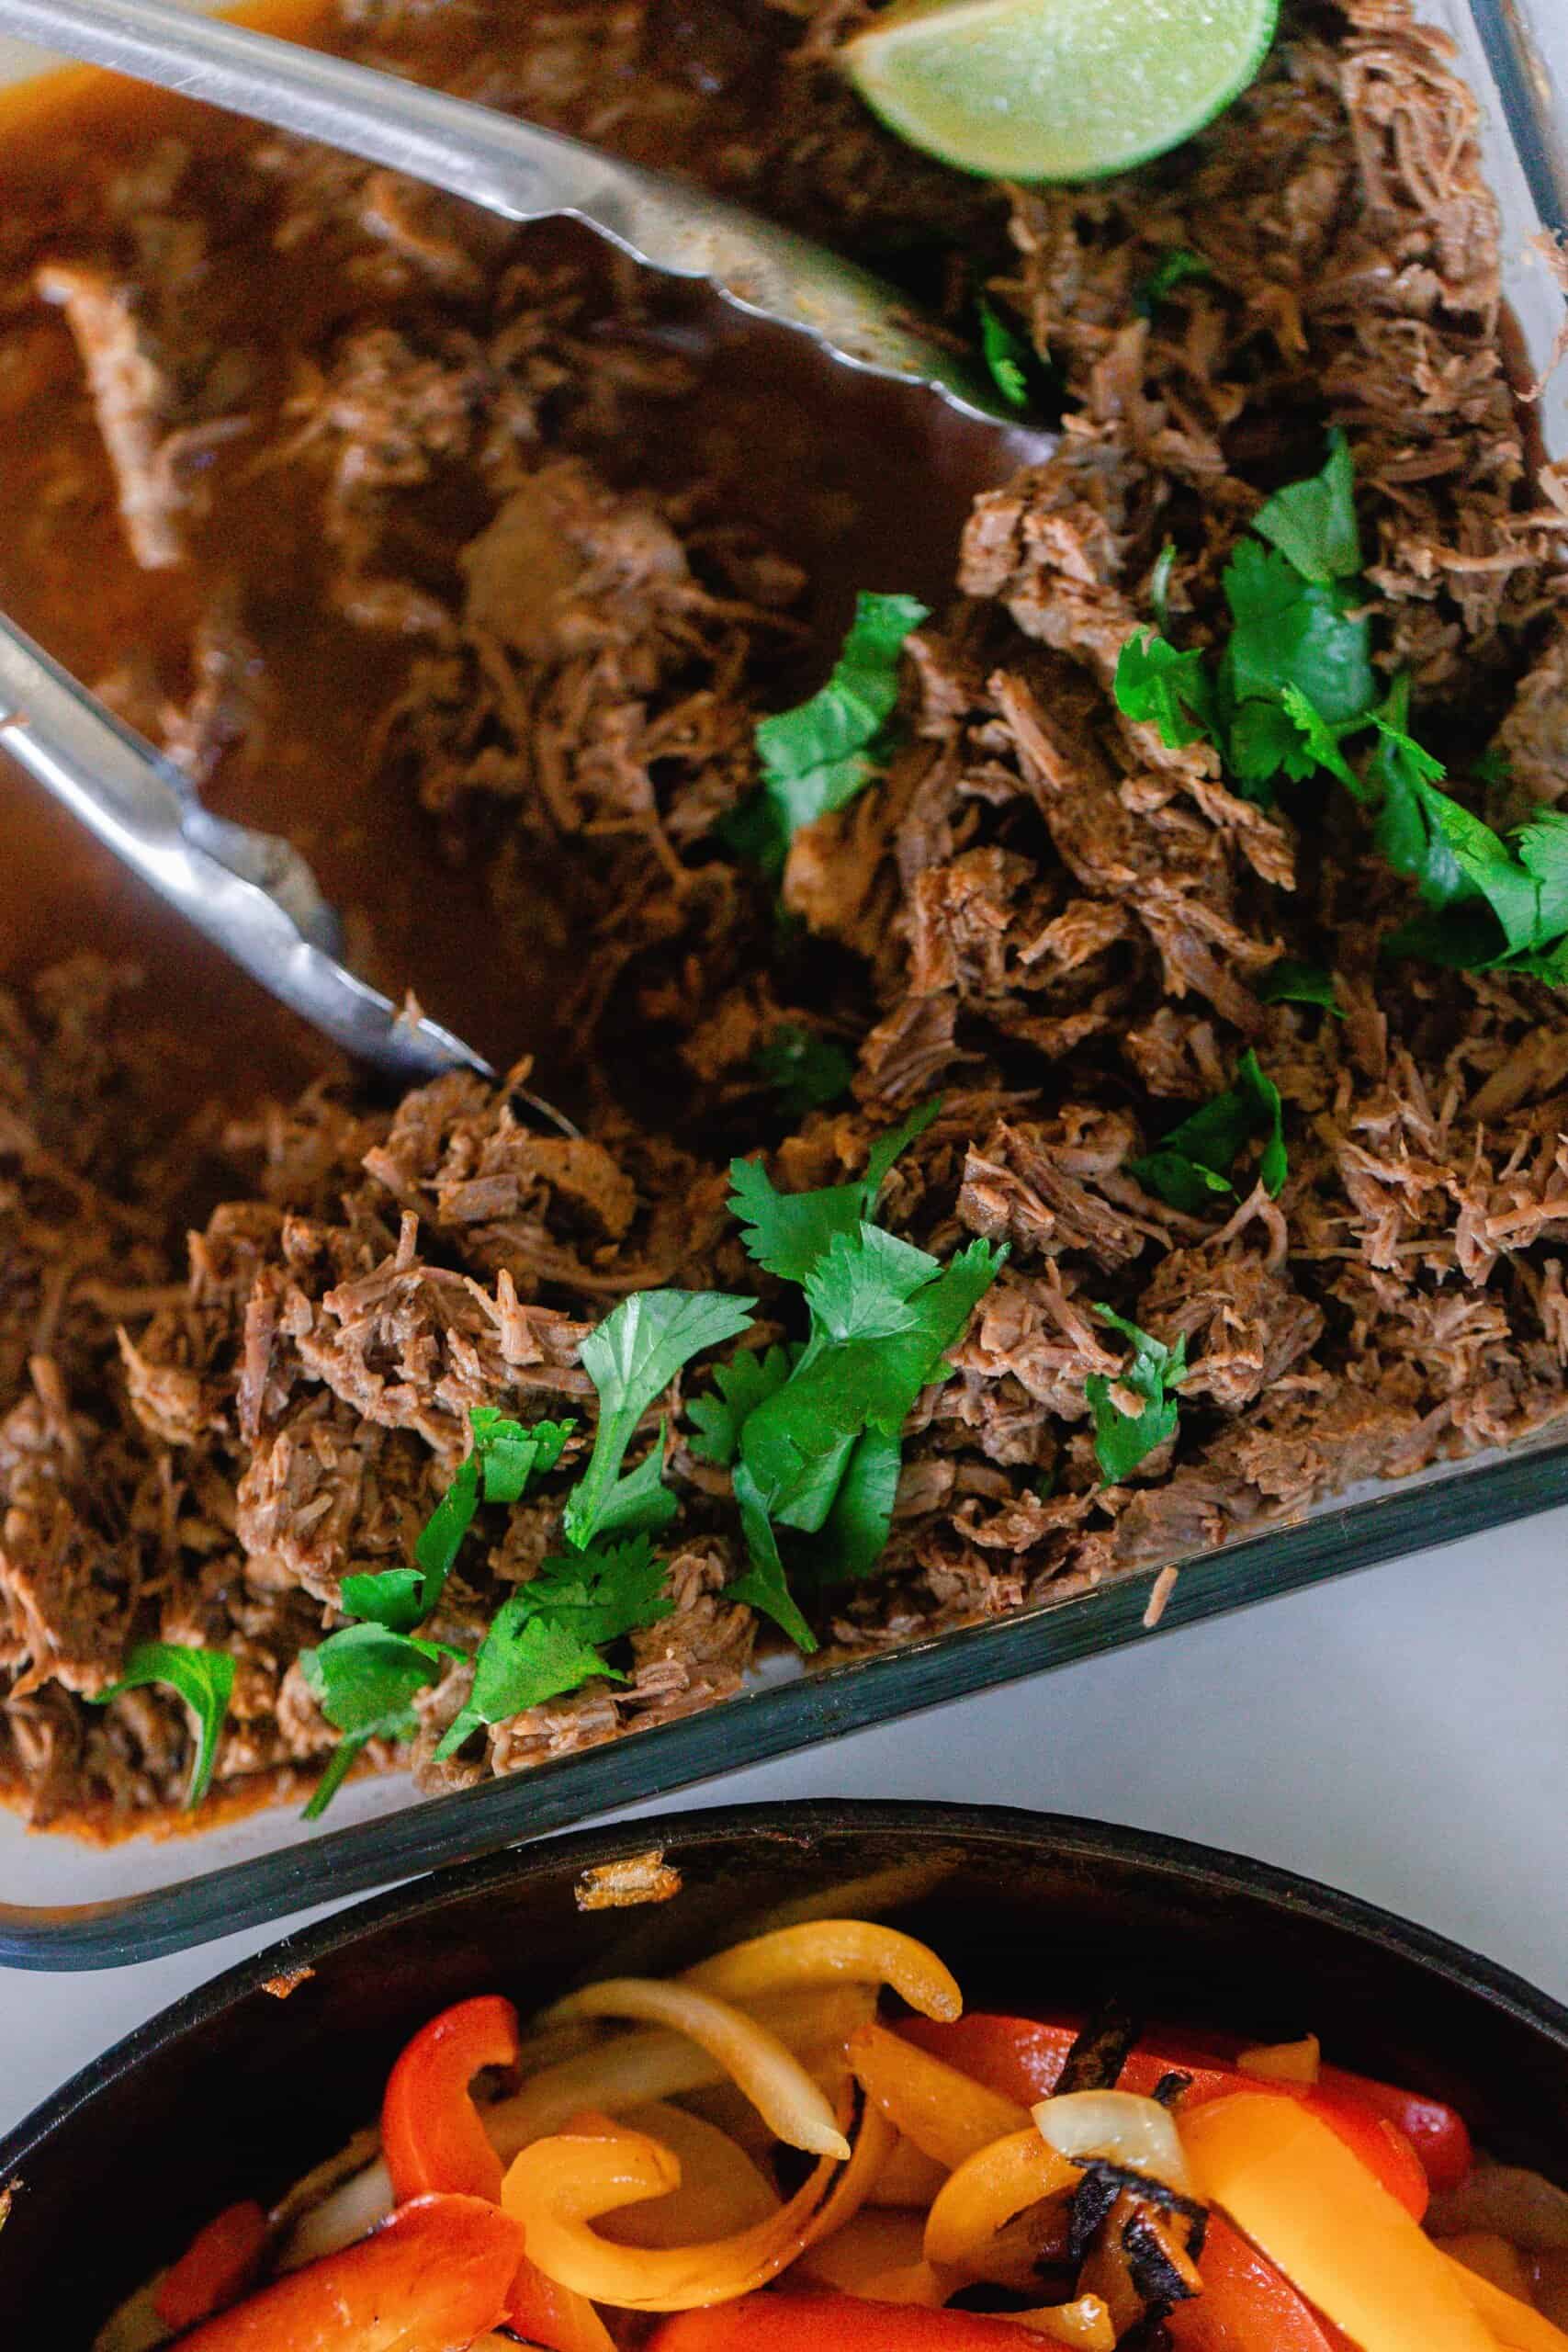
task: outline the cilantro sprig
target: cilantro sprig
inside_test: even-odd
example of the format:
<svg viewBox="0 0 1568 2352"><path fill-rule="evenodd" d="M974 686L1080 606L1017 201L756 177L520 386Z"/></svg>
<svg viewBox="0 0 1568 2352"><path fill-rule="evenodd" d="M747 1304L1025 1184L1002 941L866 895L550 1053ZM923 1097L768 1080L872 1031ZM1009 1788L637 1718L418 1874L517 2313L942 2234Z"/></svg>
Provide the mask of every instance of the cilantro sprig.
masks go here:
<svg viewBox="0 0 1568 2352"><path fill-rule="evenodd" d="M1144 318L1152 320L1160 304L1182 283L1209 278L1213 269L1206 256L1191 249L1179 246L1167 249L1147 277L1135 287L1132 296L1133 307Z"/></svg>
<svg viewBox="0 0 1568 2352"><path fill-rule="evenodd" d="M1153 1152L1126 1160L1127 1170L1142 1184L1178 1209L1195 1215L1213 1205L1213 1193L1235 1193L1231 1172L1239 1155L1254 1141L1261 1143L1258 1175L1270 1197L1278 1196L1289 1169L1280 1092L1249 1047L1240 1057L1232 1087L1214 1097L1168 1133Z"/></svg>
<svg viewBox="0 0 1568 2352"><path fill-rule="evenodd" d="M754 1055L753 1067L759 1079L776 1093L784 1109L801 1117L840 1098L848 1091L854 1068L844 1048L795 1023L779 1023Z"/></svg>
<svg viewBox="0 0 1568 2352"><path fill-rule="evenodd" d="M1117 1485L1177 1431L1179 1420L1178 1387L1187 1374L1185 1336L1171 1349L1103 1304L1094 1306L1095 1316L1131 1342L1131 1354L1112 1383L1109 1376L1096 1373L1086 1377L1085 1389L1094 1419L1096 1455L1105 1484ZM1127 1414L1111 1396L1113 1385L1132 1394L1141 1404L1137 1414Z"/></svg>
<svg viewBox="0 0 1568 2352"><path fill-rule="evenodd" d="M219 1741L232 1691L237 1662L231 1653L193 1645L147 1640L131 1649L119 1679L101 1692L87 1694L92 1703L106 1704L133 1689L159 1684L173 1689L191 1711L197 1732L197 1744L186 1808L198 1807L210 1787Z"/></svg>
<svg viewBox="0 0 1568 2352"><path fill-rule="evenodd" d="M748 1251L765 1269L799 1286L808 1317L808 1336L795 1347L736 1358L718 1374L715 1392L694 1401L694 1452L730 1468L751 1565L733 1591L774 1619L803 1649L816 1645L788 1588L791 1568L834 1582L867 1573L887 1544L901 1456L901 1430L921 1391L934 1380L1007 1253L981 1240L970 1243L945 1264L873 1222L878 1196L897 1157L938 1113L933 1102L874 1146L861 1181L799 1194L780 1193L759 1162L732 1162L732 1207L743 1223Z"/></svg>
<svg viewBox="0 0 1568 2352"><path fill-rule="evenodd" d="M848 806L873 777L886 749L886 731L898 701L900 654L908 634L929 616L927 607L907 595L862 592L838 661L826 684L798 707L761 720L754 732L763 782L719 828L731 847L774 877L782 871L794 834L823 815Z"/></svg>

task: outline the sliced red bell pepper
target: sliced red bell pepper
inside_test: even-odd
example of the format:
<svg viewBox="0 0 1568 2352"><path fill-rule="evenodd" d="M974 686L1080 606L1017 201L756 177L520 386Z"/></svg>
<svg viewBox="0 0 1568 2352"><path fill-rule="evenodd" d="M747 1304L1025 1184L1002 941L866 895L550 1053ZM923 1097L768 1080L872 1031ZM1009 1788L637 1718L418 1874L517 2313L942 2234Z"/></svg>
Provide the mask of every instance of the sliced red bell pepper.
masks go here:
<svg viewBox="0 0 1568 2352"><path fill-rule="evenodd" d="M384 2225L355 2244L288 2274L203 2324L180 2341L180 2352L449 2352L493 2328L503 2319L523 2243L518 2226L499 2206L465 2196L426 2196L402 2206Z"/></svg>
<svg viewBox="0 0 1568 2352"><path fill-rule="evenodd" d="M513 2064L520 2046L514 2005L501 1996L486 1996L466 2000L435 2016L411 2040L395 2063L386 2087L381 2116L382 2150L398 2203L431 2192L483 2198L499 2204L503 2168L487 2136L468 2089L473 2078L483 2067Z"/></svg>
<svg viewBox="0 0 1568 2352"><path fill-rule="evenodd" d="M1472 2160L1469 2132L1456 2110L1440 2101L1336 2066L1323 2066L1314 2089L1270 2082L1240 2074L1235 2061L1247 2045L1241 2040L1155 2027L1134 2048L1121 2077L1121 2087L1148 2095L1169 2071L1188 2072L1194 2078L1184 2102L1192 2105L1241 2089L1266 2090L1318 2102L1323 2120L1340 2131L1400 2200L1420 2218L1406 2152L1362 2132L1351 2139L1350 2109L1375 2113L1413 2146L1430 2189L1454 2187L1467 2176ZM1081 2021L1068 2018L1032 2018L975 2010L949 2024L911 2017L897 2028L904 2036L1022 2106L1051 2095Z"/></svg>
<svg viewBox="0 0 1568 2352"><path fill-rule="evenodd" d="M872 2301L850 2295L761 2292L707 2309L686 2312L664 2322L650 2338L645 2352L1022 2352L1038 2341L1014 2322L976 2313Z"/></svg>
<svg viewBox="0 0 1568 2352"><path fill-rule="evenodd" d="M1287 2278L1218 2211L1211 2211L1198 2267L1202 2293L1171 2307L1163 2323L1179 2352L1354 2352L1344 2336L1312 2309Z"/></svg>
<svg viewBox="0 0 1568 2352"><path fill-rule="evenodd" d="M249 2285L258 2269L268 2234L266 2214L259 2203L246 2199L223 2210L201 2229L183 2254L158 2282L152 2294L154 2310L166 2327L176 2333L234 2301Z"/></svg>

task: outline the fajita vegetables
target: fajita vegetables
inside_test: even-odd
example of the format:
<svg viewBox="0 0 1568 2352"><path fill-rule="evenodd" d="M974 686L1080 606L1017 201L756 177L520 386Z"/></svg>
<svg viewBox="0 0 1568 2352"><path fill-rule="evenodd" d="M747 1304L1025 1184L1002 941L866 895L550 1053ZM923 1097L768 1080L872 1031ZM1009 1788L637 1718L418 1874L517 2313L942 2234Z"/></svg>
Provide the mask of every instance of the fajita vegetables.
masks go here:
<svg viewBox="0 0 1568 2352"><path fill-rule="evenodd" d="M902 1932L862 1918L824 1918L764 1932L667 1980L630 1976L587 1984L525 2023L502 1994L470 1997L430 2018L392 2064L378 2121L270 2208L246 2199L217 2214L100 2331L99 2352L467 2352L520 2343L549 2352L1016 2352L1032 2341L1115 2352L1565 2352L1568 2194L1475 2155L1463 2119L1440 2099L1330 2064L1311 2033L1274 2044L1156 2023L1110 2000L1096 2014L973 2012L938 1954Z"/></svg>

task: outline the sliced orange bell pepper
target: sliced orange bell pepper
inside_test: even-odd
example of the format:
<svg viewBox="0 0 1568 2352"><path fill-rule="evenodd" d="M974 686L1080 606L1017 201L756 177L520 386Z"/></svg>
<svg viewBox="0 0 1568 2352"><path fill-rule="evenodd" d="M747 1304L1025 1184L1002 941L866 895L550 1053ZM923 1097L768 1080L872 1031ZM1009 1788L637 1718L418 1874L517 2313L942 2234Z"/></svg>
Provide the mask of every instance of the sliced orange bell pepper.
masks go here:
<svg viewBox="0 0 1568 2352"><path fill-rule="evenodd" d="M1220 2207L1306 2299L1366 2352L1495 2352L1495 2341L1450 2263L1405 2209L1378 2183L1325 2120L1302 2102L1256 2089L1203 2104L1180 2117L1180 2135L1199 2194Z"/></svg>
<svg viewBox="0 0 1568 2352"><path fill-rule="evenodd" d="M155 2312L167 2328L176 2333L234 2301L251 2282L259 2267L269 2232L265 2212L255 2200L243 2200L229 2207L209 2221L155 2286L152 2299Z"/></svg>
<svg viewBox="0 0 1568 2352"><path fill-rule="evenodd" d="M983 2314L882 2302L848 2295L759 2293L728 2304L683 2312L665 2322L650 2338L646 2352L1028 2352L1032 2337L1018 2322Z"/></svg>
<svg viewBox="0 0 1568 2352"><path fill-rule="evenodd" d="M1179 2352L1350 2352L1342 2335L1314 2312L1282 2273L1239 2233L1222 2213L1212 2211L1197 2267L1202 2290L1200 2295L1173 2305L1163 2324Z"/></svg>
<svg viewBox="0 0 1568 2352"><path fill-rule="evenodd" d="M380 2228L351 2246L286 2275L181 2337L180 2352L451 2352L496 2326L503 2318L523 2245L516 2224L499 2207L481 2199L457 2196L425 2196L403 2206Z"/></svg>
<svg viewBox="0 0 1568 2352"><path fill-rule="evenodd" d="M1183 2095L1184 2112L1212 2098L1250 2089L1307 2100L1356 2150L1418 2219L1425 2209L1427 2191L1454 2187L1471 2171L1472 2154L1468 2130L1458 2113L1443 2102L1326 2064L1311 2088L1282 2082L1264 2082L1240 2072L1235 2064L1246 2043L1155 2027L1139 2040L1120 2075L1120 2087L1147 2096L1173 2070L1191 2075L1191 2086ZM916 2017L899 2021L896 2032L1019 2105L1029 2106L1052 2094L1081 2022L1068 2018L1035 2018L974 2011L949 2024ZM1369 2129L1372 2118L1391 2127L1398 2138Z"/></svg>
<svg viewBox="0 0 1568 2352"><path fill-rule="evenodd" d="M1541 2312L1449 2254L1443 2257L1451 2265L1458 2286L1486 2324L1497 2343L1511 2352L1568 2352L1568 2336Z"/></svg>
<svg viewBox="0 0 1568 2352"><path fill-rule="evenodd" d="M394 2064L385 2091L381 2117L382 2149L398 2203L431 2192L479 2197L499 2204L503 2167L490 2142L468 2090L474 2076L484 2067L513 2064L519 2052L517 2015L512 2002L492 1995L461 2002L433 2018L408 2043Z"/></svg>

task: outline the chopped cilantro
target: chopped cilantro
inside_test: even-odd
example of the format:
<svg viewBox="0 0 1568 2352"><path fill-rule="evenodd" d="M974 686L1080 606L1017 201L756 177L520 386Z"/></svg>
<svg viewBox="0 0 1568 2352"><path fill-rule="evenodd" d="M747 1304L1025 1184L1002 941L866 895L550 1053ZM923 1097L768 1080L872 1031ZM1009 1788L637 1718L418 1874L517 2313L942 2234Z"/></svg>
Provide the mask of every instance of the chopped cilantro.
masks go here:
<svg viewBox="0 0 1568 2352"><path fill-rule="evenodd" d="M1329 454L1319 474L1286 486L1269 498L1252 518L1252 530L1279 548L1297 572L1310 582L1327 585L1359 573L1362 559L1354 499L1354 463L1344 432L1334 427L1328 435Z"/></svg>
<svg viewBox="0 0 1568 2352"><path fill-rule="evenodd" d="M990 377L1009 407L1026 412L1032 405L1029 379L1029 364L1032 355L1022 336L1009 323L987 296L981 294L976 304L981 337L982 354Z"/></svg>
<svg viewBox="0 0 1568 2352"><path fill-rule="evenodd" d="M1186 247L1174 247L1166 251L1148 276L1134 288L1132 299L1134 311L1146 319L1152 319L1158 306L1180 285L1192 280L1207 278L1213 275L1212 265L1204 255Z"/></svg>
<svg viewBox="0 0 1568 2352"><path fill-rule="evenodd" d="M395 1633L411 1633L427 1612L424 1598L426 1578L419 1568L396 1568L376 1573L351 1573L342 1578L337 1603L343 1613L354 1619L373 1623Z"/></svg>
<svg viewBox="0 0 1568 2352"><path fill-rule="evenodd" d="M790 1352L776 1343L765 1352L741 1351L715 1372L716 1391L691 1400L686 1415L699 1433L690 1441L691 1450L698 1458L723 1467L732 1464L739 1451L740 1430L750 1415L788 1380L793 1359Z"/></svg>
<svg viewBox="0 0 1568 2352"><path fill-rule="evenodd" d="M664 1564L655 1555L646 1532L624 1544L544 1561L537 1576L513 1594L496 1613L477 1656L470 1698L444 1735L436 1757L449 1758L479 1725L501 1722L596 1678L623 1682L626 1677L602 1658L599 1647L671 1615L673 1605L663 1597Z"/></svg>
<svg viewBox="0 0 1568 2352"><path fill-rule="evenodd" d="M481 1464L483 1499L492 1503L513 1503L519 1499L532 1476L555 1469L576 1426L575 1419L543 1420L526 1427L489 1407L471 1408L469 1418L476 1451Z"/></svg>
<svg viewBox="0 0 1568 2352"><path fill-rule="evenodd" d="M450 1757L479 1726L506 1720L555 1697L565 1695L592 1678L625 1682L626 1675L602 1659L597 1650L564 1623L553 1618L530 1613L525 1589L503 1602L488 1630L477 1657L471 1697L449 1725L436 1749L437 1759Z"/></svg>
<svg viewBox="0 0 1568 2352"><path fill-rule="evenodd" d="M479 1501L479 1468L478 1453L470 1453L459 1464L451 1483L414 1542L414 1558L423 1574L425 1600L420 1614L427 1614L433 1609L475 1517Z"/></svg>
<svg viewBox="0 0 1568 2352"><path fill-rule="evenodd" d="M417 1693L438 1679L446 1659L462 1656L444 1645L390 1630L378 1623L355 1623L333 1634L314 1648L300 1652L299 1664L307 1684L329 1723L344 1735L305 1809L305 1818L316 1819L327 1807L361 1749L372 1738L403 1739L414 1735L418 1720L412 1703Z"/></svg>
<svg viewBox="0 0 1568 2352"><path fill-rule="evenodd" d="M600 1412L590 1464L568 1501L565 1517L566 1538L575 1548L585 1549L593 1540L611 1508L622 1460L640 1418L693 1355L737 1336L748 1328L755 1300L732 1298L723 1294L660 1289L633 1294L614 1309L583 1341L580 1357L598 1393Z"/></svg>
<svg viewBox="0 0 1568 2352"><path fill-rule="evenodd" d="M653 1448L632 1472L620 1476L609 1490L598 1510L593 1535L597 1541L612 1533L629 1534L663 1528L678 1514L678 1498L662 1483L667 1426L661 1419Z"/></svg>
<svg viewBox="0 0 1568 2352"><path fill-rule="evenodd" d="M1275 703L1289 687L1304 692L1326 719L1337 725L1364 712L1375 698L1375 683L1370 659L1370 628L1357 586L1344 582L1322 583L1303 578L1281 554L1246 538L1237 545L1224 571L1224 585L1234 625L1220 665L1220 697L1234 714L1253 700Z"/></svg>
<svg viewBox="0 0 1568 2352"><path fill-rule="evenodd" d="M1121 648L1114 683L1114 695L1119 708L1132 719L1157 724L1165 746L1174 750L1198 741L1213 740L1215 723L1213 690L1201 650L1179 650L1162 637L1149 631L1134 633Z"/></svg>
<svg viewBox="0 0 1568 2352"><path fill-rule="evenodd" d="M187 1810L200 1805L210 1786L219 1740L231 1694L236 1663L231 1652L159 1641L146 1641L136 1645L126 1659L120 1679L101 1692L87 1694L93 1703L105 1704L130 1690L151 1684L172 1688L190 1710L197 1728L197 1747L186 1800Z"/></svg>
<svg viewBox="0 0 1568 2352"><path fill-rule="evenodd" d="M1337 1001L1334 974L1328 971L1294 959L1282 958L1263 974L1256 986L1256 993L1264 1003L1294 1002L1319 1005L1342 1021L1345 1015Z"/></svg>
<svg viewBox="0 0 1568 2352"><path fill-rule="evenodd" d="M742 1462L736 1464L732 1484L751 1565L729 1588L733 1595L773 1619L803 1653L810 1655L818 1645L791 1593L777 1539L766 1505L747 1465Z"/></svg>
<svg viewBox="0 0 1568 2352"><path fill-rule="evenodd" d="M854 1067L841 1046L793 1022L778 1023L754 1056L754 1067L761 1080L776 1091L785 1110L800 1116L840 1099L849 1089Z"/></svg>
<svg viewBox="0 0 1568 2352"><path fill-rule="evenodd" d="M855 1441L845 1461L829 1510L818 1535L803 1538L797 1546L801 1565L819 1582L851 1581L868 1575L882 1556L890 1536L893 1510L902 1465L902 1448L899 1436L869 1429Z"/></svg>
<svg viewBox="0 0 1568 2352"><path fill-rule="evenodd" d="M1185 1336L1171 1349L1103 1305L1095 1306L1096 1316L1132 1342L1133 1352L1114 1382L1141 1400L1142 1409L1136 1416L1125 1414L1111 1396L1112 1383L1105 1374L1089 1374L1086 1380L1086 1392L1095 1423L1095 1453L1106 1485L1117 1485L1177 1431L1179 1407L1173 1391L1186 1375Z"/></svg>
<svg viewBox="0 0 1568 2352"><path fill-rule="evenodd" d="M794 833L825 814L848 805L874 775L886 729L898 702L898 659L908 634L929 616L927 608L908 596L862 592L839 659L826 684L800 707L761 721L754 731L762 774L762 785L720 828L732 847L775 876L783 867Z"/></svg>
<svg viewBox="0 0 1568 2352"><path fill-rule="evenodd" d="M1153 1153L1126 1161L1127 1171L1173 1206L1194 1215L1210 1205L1212 1193L1234 1192L1229 1174L1238 1155L1254 1140L1262 1142L1259 1173L1269 1196L1277 1196L1288 1172L1279 1088L1263 1071L1251 1048L1240 1057L1233 1087L1212 1100L1165 1136Z"/></svg>
<svg viewBox="0 0 1568 2352"><path fill-rule="evenodd" d="M865 1176L854 1182L794 1194L778 1193L759 1160L735 1159L730 1166L732 1190L728 1205L745 1228L743 1238L749 1253L765 1270L786 1281L802 1282L836 1234L852 1234L863 1219L872 1216L885 1179L897 1158L940 1114L940 1100L922 1106L871 1147Z"/></svg>

